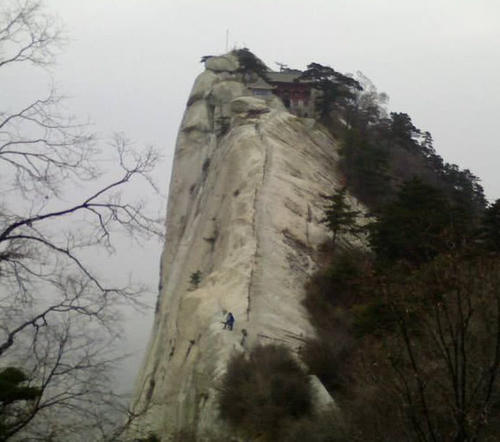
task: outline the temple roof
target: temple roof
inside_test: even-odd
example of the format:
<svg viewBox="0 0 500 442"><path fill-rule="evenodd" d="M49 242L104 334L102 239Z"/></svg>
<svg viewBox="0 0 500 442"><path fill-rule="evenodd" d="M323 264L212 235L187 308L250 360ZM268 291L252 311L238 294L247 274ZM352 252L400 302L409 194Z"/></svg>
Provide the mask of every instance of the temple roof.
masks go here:
<svg viewBox="0 0 500 442"><path fill-rule="evenodd" d="M258 77L257 81L253 82L248 85L251 89L261 89L272 90L276 88L265 81L265 80L260 77Z"/></svg>
<svg viewBox="0 0 500 442"><path fill-rule="evenodd" d="M267 72L266 74L270 81L275 82L293 83L293 82L298 80L298 78L302 75L302 71L298 70L284 70L286 71L272 72Z"/></svg>
<svg viewBox="0 0 500 442"><path fill-rule="evenodd" d="M267 81L261 78L262 77L257 77L257 80L247 85L252 89L272 90L277 87L269 83L307 83L311 81L307 80L299 80L299 78L303 72L299 70L287 69L289 70L277 71L272 71L266 72Z"/></svg>

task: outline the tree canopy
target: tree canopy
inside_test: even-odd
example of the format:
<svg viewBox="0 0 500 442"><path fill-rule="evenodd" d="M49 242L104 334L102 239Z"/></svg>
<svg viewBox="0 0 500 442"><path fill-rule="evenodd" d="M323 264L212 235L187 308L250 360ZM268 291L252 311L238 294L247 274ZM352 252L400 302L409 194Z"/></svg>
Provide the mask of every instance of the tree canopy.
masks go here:
<svg viewBox="0 0 500 442"><path fill-rule="evenodd" d="M358 251L353 260L353 250L334 250L334 256L307 284L305 305L317 330L317 338L307 343L302 354L311 371L318 376L340 403L349 440L395 441L399 440L448 441L492 440L500 427L500 284L500 259L497 246L498 202L493 203L481 215L477 224L453 196L418 179L413 179L402 184L394 200L384 206L370 226L369 244L372 252Z"/></svg>
<svg viewBox="0 0 500 442"><path fill-rule="evenodd" d="M324 196L328 203L324 210L324 217L321 222L325 223L332 234L332 240L334 244L339 234L346 233L353 235L357 235L363 231L363 229L359 223L359 219L361 216L361 212L357 210L352 210L346 199L346 194L347 190L344 186L343 188L335 192L331 195Z"/></svg>
<svg viewBox="0 0 500 442"><path fill-rule="evenodd" d="M371 226L370 244L380 260L394 262L400 260L407 260L416 264L428 261L447 248L452 237L452 233L455 229L449 203L442 192L416 179L413 179L403 184L396 200L383 208L377 219Z"/></svg>
<svg viewBox="0 0 500 442"><path fill-rule="evenodd" d="M267 78L267 73L269 70L267 66L247 48L241 48L233 51L237 58L239 63L239 72L246 74L254 73L265 79Z"/></svg>
<svg viewBox="0 0 500 442"><path fill-rule="evenodd" d="M318 63L310 63L300 77L300 80L311 81L312 87L320 91L320 95L315 101L315 103L320 115L323 119L329 116L334 109L344 106L349 101L355 97L355 91L359 91L363 89L360 83L354 79L338 72L328 66L324 66Z"/></svg>

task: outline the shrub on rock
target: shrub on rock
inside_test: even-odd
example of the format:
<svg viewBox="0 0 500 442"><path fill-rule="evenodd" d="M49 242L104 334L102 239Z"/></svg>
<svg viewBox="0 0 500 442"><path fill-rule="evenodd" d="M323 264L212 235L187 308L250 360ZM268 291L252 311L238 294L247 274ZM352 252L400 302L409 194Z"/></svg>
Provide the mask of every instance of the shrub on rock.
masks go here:
<svg viewBox="0 0 500 442"><path fill-rule="evenodd" d="M312 393L308 376L291 355L288 349L282 346L270 345L256 347L248 354L236 354L229 362L227 372L223 379L219 397L219 408L221 418L227 421L233 428L247 434L260 435L266 440L279 440L279 434L289 421L310 415L312 407Z"/></svg>

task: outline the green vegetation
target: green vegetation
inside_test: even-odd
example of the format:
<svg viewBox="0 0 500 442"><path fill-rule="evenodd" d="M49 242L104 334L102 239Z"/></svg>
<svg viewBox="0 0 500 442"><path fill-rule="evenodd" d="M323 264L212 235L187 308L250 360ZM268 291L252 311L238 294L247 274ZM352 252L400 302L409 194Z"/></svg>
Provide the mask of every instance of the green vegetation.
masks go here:
<svg viewBox="0 0 500 442"><path fill-rule="evenodd" d="M478 179L468 170L460 170L456 165L447 163L434 151L431 135L416 128L407 114L401 113L391 113L389 117L384 116L384 111L373 111L377 106L376 102L369 106L369 112L358 108L364 94L360 93L360 97L350 103L350 107L341 112L341 118L348 123L334 133L342 141L341 168L345 176L347 188L375 212L393 199L403 183L417 177L423 182L441 190L455 206L468 204L465 210L472 213L485 207L485 199ZM330 120L330 126L338 128L339 124Z"/></svg>
<svg viewBox="0 0 500 442"><path fill-rule="evenodd" d="M313 88L321 92L316 101L316 109L321 119L324 120L335 110L344 108L356 97L356 91L362 90L360 83L354 79L336 71L333 68L316 63L311 63L303 73L300 78L311 82Z"/></svg>
<svg viewBox="0 0 500 442"><path fill-rule="evenodd" d="M26 404L30 402L38 400L42 394L42 389L25 385L29 380L25 373L14 367L7 367L0 372L0 440L5 440L11 435L16 433L18 429L30 420L33 411Z"/></svg>
<svg viewBox="0 0 500 442"><path fill-rule="evenodd" d="M498 201L481 212L473 212L476 203L474 193L463 199L415 179L403 183L394 199L380 209L378 218L370 226L369 244L372 252L332 249L325 265L308 283L305 305L317 330L318 338L307 343L302 354L312 373L316 374L339 403L350 440L391 441L449 441L493 440L500 428L500 257L497 246Z"/></svg>
<svg viewBox="0 0 500 442"><path fill-rule="evenodd" d="M342 144L341 169L345 176L347 188L375 212L394 198L402 183L416 177L424 182L441 190L456 204L470 204L467 210L480 210L485 204L483 192L478 179L468 170L461 170L455 165L446 163L434 150L432 138L429 132L422 131L415 126L408 114L393 112L388 116L384 106L387 96L383 94L379 94L369 80L360 75L360 81L317 63L310 63L301 78L310 81L314 89L320 92L315 100L316 112L322 122Z"/></svg>
<svg viewBox="0 0 500 442"><path fill-rule="evenodd" d="M237 57L239 65L239 72L248 75L253 73L259 76L264 79L267 79L267 73L269 69L266 65L247 48L233 50L233 54Z"/></svg>
<svg viewBox="0 0 500 442"><path fill-rule="evenodd" d="M198 288L200 283L201 283L202 277L202 273L200 270L196 270L198 271L193 272L190 277L190 281L191 287L193 290Z"/></svg>
<svg viewBox="0 0 500 442"><path fill-rule="evenodd" d="M311 414L312 394L308 377L285 347L272 345L255 347L248 355L240 354L233 356L228 365L227 372L223 379L219 397L219 404L220 416L233 428L235 432L245 434L250 437L260 437L262 441L274 441L281 440L282 434L290 423Z"/></svg>
<svg viewBox="0 0 500 442"><path fill-rule="evenodd" d="M342 233L348 233L352 235L359 235L364 229L359 225L358 220L361 215L359 211L351 210L349 203L346 200L346 194L347 190L345 187L324 198L329 202L325 208L325 216L322 220L327 226L332 233L332 242L335 244L338 235Z"/></svg>
<svg viewBox="0 0 500 442"><path fill-rule="evenodd" d="M481 235L481 242L485 248L491 251L500 252L500 198L486 208L484 215L481 221L480 233Z"/></svg>
<svg viewBox="0 0 500 442"><path fill-rule="evenodd" d="M451 243L455 244L460 242L468 231L467 226L459 226L464 219L457 219L454 215L456 209L440 190L423 183L417 178L404 183L394 201L388 204L380 210L379 220L371 226L371 236L370 240L372 248L376 253L379 260L394 262L401 260L405 260L415 264L429 261L439 253L450 247Z"/></svg>
<svg viewBox="0 0 500 442"><path fill-rule="evenodd" d="M284 433L281 442L345 442L350 441L349 435L343 421L341 419L340 414L332 411L328 411L306 418L301 419L290 424Z"/></svg>

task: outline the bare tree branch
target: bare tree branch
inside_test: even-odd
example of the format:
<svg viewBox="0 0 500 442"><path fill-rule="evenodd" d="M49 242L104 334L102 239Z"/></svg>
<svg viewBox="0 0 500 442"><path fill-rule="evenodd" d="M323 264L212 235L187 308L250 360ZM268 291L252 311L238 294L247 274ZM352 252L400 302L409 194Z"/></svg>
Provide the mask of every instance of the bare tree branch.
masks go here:
<svg viewBox="0 0 500 442"><path fill-rule="evenodd" d="M28 62L35 65L44 66L52 63L58 49L64 40L61 27L53 15L44 14L42 2L33 0L20 0L11 2L4 7L0 19L0 46L5 49L0 57L0 69L11 63L23 63Z"/></svg>
<svg viewBox="0 0 500 442"><path fill-rule="evenodd" d="M130 303L139 308L143 306L138 297L145 288L129 281L118 284L102 278L93 260L98 250L113 253L116 235L139 240L162 236L162 227L157 216L152 215L144 200L130 196L138 180L144 181L155 194L158 190L150 174L160 158L153 147L138 151L123 135L115 135L110 145L100 145L87 126L61 110L64 98L53 89L42 98L37 97L19 109L0 109L0 281L0 365L19 367L28 377L28 383L41 391L35 399L0 403L0 439L21 438L33 440L77 440L77 433L96 435L94 439L110 440L122 431L123 426L115 423L135 419L125 408L120 396L112 391L110 372L120 357L115 354L114 347L119 328L117 306ZM55 17L44 12L42 0L7 0L0 4L0 70L16 65L45 67L52 62L64 38ZM116 157L109 172L104 170L103 159L111 149Z"/></svg>

